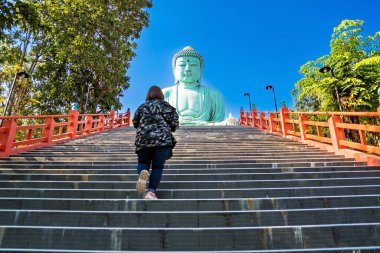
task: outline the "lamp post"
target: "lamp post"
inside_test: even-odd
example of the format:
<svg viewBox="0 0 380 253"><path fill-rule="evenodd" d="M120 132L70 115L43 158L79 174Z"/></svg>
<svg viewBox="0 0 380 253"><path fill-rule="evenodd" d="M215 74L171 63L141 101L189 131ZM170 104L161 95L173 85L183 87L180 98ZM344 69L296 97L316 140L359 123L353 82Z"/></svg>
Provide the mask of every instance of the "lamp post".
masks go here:
<svg viewBox="0 0 380 253"><path fill-rule="evenodd" d="M324 66L318 70L322 73L324 73L331 72L331 76L335 79L334 70L332 67L328 66ZM340 101L339 93L336 85L334 84L337 100L340 112L341 110L342 112L342 109Z"/></svg>
<svg viewBox="0 0 380 253"><path fill-rule="evenodd" d="M248 93L244 93L244 96L248 96L249 100L249 102L250 114L252 112L251 103L250 94Z"/></svg>
<svg viewBox="0 0 380 253"><path fill-rule="evenodd" d="M121 110L122 108L121 104L122 105L120 102L120 98L124 96L123 93L120 93L117 98L117 103L118 101L117 108L117 113L118 115L119 106L120 108Z"/></svg>
<svg viewBox="0 0 380 253"><path fill-rule="evenodd" d="M267 90L271 90L273 91L274 101L276 112L278 112L278 110L277 105L275 92L274 85L268 85L264 88Z"/></svg>
<svg viewBox="0 0 380 253"><path fill-rule="evenodd" d="M87 106L89 98L90 92L91 84L88 84L88 87L86 95L85 105L84 109L84 113L87 113Z"/></svg>
<svg viewBox="0 0 380 253"><path fill-rule="evenodd" d="M7 116L7 112L11 101L12 99L18 77L22 77L23 79L25 78L29 78L29 74L25 72L22 71L22 72L17 71L17 72L12 83L11 89L10 90L9 95L7 99L6 105L3 112L3 116Z"/></svg>

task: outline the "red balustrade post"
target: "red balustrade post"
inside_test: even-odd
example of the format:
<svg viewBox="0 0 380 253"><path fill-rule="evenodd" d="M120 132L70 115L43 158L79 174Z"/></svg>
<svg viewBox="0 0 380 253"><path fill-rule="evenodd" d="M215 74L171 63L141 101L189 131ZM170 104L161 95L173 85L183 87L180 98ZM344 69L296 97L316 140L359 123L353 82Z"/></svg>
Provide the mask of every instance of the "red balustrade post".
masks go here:
<svg viewBox="0 0 380 253"><path fill-rule="evenodd" d="M70 110L69 113L68 124L69 122L67 129L67 133L69 133L71 139L72 139L76 138L76 134L78 125L78 121L79 113L77 110Z"/></svg>
<svg viewBox="0 0 380 253"><path fill-rule="evenodd" d="M2 126L0 129L0 157L9 157L10 154L13 147L14 139L16 133L16 129L17 125L14 117L10 119L3 119Z"/></svg>
<svg viewBox="0 0 380 253"><path fill-rule="evenodd" d="M359 130L358 133L359 131L360 143L363 145L367 145L366 135L364 130Z"/></svg>
<svg viewBox="0 0 380 253"><path fill-rule="evenodd" d="M88 115L86 115L85 122L85 134L90 134L92 133L93 117Z"/></svg>
<svg viewBox="0 0 380 253"><path fill-rule="evenodd" d="M316 129L317 127L317 133L319 137L322 137L323 135L321 126L317 126Z"/></svg>
<svg viewBox="0 0 380 253"><path fill-rule="evenodd" d="M249 126L250 126L252 121L251 116L249 112L246 112L246 125Z"/></svg>
<svg viewBox="0 0 380 253"><path fill-rule="evenodd" d="M252 126L254 127L258 127L257 118L257 110L258 109L254 108L252 110Z"/></svg>
<svg viewBox="0 0 380 253"><path fill-rule="evenodd" d="M104 130L105 121L105 117L104 115L100 115L99 118L98 126L98 130L99 132L103 132Z"/></svg>
<svg viewBox="0 0 380 253"><path fill-rule="evenodd" d="M290 130L290 126L288 122L289 118L289 113L288 115L289 109L286 107L282 107L280 111L281 126L282 130L282 134L285 138L287 136L287 132Z"/></svg>
<svg viewBox="0 0 380 253"><path fill-rule="evenodd" d="M261 112L260 115L260 129L265 129L265 118L264 120L265 116L265 113Z"/></svg>
<svg viewBox="0 0 380 253"><path fill-rule="evenodd" d="M308 117L306 115L302 114L299 117L299 125L300 129L301 139L303 141L308 139L306 135L308 128L308 126L303 123L308 120Z"/></svg>
<svg viewBox="0 0 380 253"><path fill-rule="evenodd" d="M111 110L109 116L109 127L110 129L114 128L115 112L116 111Z"/></svg>
<svg viewBox="0 0 380 253"><path fill-rule="evenodd" d="M269 125L270 129L270 133L271 131L272 133L276 131L276 122L274 121L275 115L274 113L270 113L269 115L269 119L270 127Z"/></svg>
<svg viewBox="0 0 380 253"><path fill-rule="evenodd" d="M45 126L45 127L42 132L42 137L45 138L46 138L44 142L48 144L51 144L53 139L54 129L54 122L55 124L53 117L47 117L44 122Z"/></svg>
<svg viewBox="0 0 380 253"><path fill-rule="evenodd" d="M127 124L125 125L130 126L131 124L130 125L131 121L131 113L129 107L126 113L127 120Z"/></svg>
<svg viewBox="0 0 380 253"><path fill-rule="evenodd" d="M120 113L119 118L117 123L118 127L122 127L123 119L123 115L121 114Z"/></svg>
<svg viewBox="0 0 380 253"><path fill-rule="evenodd" d="M33 129L29 129L29 130L25 138L25 140L30 140L32 138L33 134Z"/></svg>
<svg viewBox="0 0 380 253"><path fill-rule="evenodd" d="M340 144L340 140L344 140L345 138L345 136L344 129L338 128L336 126L337 123L341 123L341 119L339 116L333 115L334 116L330 117L328 121L329 125L329 129L331 137L333 149L334 147L335 151L338 151L338 149L342 149L344 147Z"/></svg>
<svg viewBox="0 0 380 253"><path fill-rule="evenodd" d="M240 111L239 123L237 124L241 125L244 125L244 112L245 111L241 110Z"/></svg>
<svg viewBox="0 0 380 253"><path fill-rule="evenodd" d="M127 112L126 112L123 118L123 124L122 125L124 126L128 124L128 116Z"/></svg>

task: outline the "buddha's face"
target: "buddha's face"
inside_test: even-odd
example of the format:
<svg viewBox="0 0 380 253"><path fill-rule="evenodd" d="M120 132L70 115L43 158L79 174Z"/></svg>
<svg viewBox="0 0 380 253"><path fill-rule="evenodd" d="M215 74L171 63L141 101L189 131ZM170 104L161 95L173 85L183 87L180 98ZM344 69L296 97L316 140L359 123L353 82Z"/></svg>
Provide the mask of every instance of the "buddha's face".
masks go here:
<svg viewBox="0 0 380 253"><path fill-rule="evenodd" d="M201 76L201 72L200 61L197 57L185 56L181 57L178 57L176 60L175 68L174 72L176 84L179 81L183 83L194 83L199 81Z"/></svg>

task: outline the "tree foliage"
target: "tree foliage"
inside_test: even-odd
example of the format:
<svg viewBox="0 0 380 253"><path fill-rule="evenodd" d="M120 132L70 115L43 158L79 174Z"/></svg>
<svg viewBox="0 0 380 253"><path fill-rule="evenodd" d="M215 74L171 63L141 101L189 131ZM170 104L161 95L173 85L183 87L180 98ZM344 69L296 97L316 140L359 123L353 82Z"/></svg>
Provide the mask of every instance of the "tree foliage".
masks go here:
<svg viewBox="0 0 380 253"><path fill-rule="evenodd" d="M341 109L344 111L375 111L379 105L378 92L380 85L380 31L371 36L363 37L363 20L343 20L338 26L334 28L330 43L331 50L330 54L308 62L301 67L300 72L305 76L295 84L295 88L292 93L294 104L294 109L302 111L337 111ZM319 70L324 66L330 66L327 72L323 73Z"/></svg>
<svg viewBox="0 0 380 253"><path fill-rule="evenodd" d="M135 56L136 40L140 35L141 30L148 25L148 14L145 9L152 7L151 0L110 0L104 1L82 0L26 0L22 1L2 1L1 5L7 18L0 23L2 55L0 57L0 80L4 91L0 94L3 98L7 95L5 90L9 90L14 77L18 70L27 72L31 77L26 81L18 78L16 84L15 94L12 100L12 114L49 113L61 113L67 111L71 102L78 102L80 112L96 112L98 107L102 112L113 108L118 109L122 107L118 99L122 92L129 87L129 78L127 72L131 59Z"/></svg>

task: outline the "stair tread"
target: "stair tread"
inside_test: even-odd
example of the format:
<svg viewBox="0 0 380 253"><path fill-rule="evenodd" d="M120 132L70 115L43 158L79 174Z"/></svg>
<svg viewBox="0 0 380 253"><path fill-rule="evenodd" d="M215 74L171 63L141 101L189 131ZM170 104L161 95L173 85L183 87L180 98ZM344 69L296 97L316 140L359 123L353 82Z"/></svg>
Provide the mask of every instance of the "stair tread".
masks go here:
<svg viewBox="0 0 380 253"><path fill-rule="evenodd" d="M252 128L238 127L182 127L174 134L178 142L173 157L167 162L158 194L159 200L146 202L141 194L135 193L136 173L136 157L134 145L135 129L127 127L113 130L20 154L14 155L7 159L0 159L0 252L153 252L173 251L182 252L336 252L344 250L367 250L375 252L380 249L380 166L369 166L365 163L314 147ZM149 244L145 243L148 236L151 240Z"/></svg>

